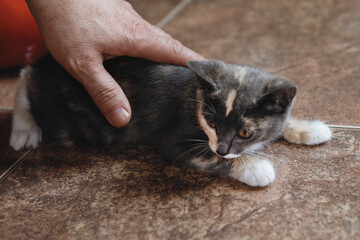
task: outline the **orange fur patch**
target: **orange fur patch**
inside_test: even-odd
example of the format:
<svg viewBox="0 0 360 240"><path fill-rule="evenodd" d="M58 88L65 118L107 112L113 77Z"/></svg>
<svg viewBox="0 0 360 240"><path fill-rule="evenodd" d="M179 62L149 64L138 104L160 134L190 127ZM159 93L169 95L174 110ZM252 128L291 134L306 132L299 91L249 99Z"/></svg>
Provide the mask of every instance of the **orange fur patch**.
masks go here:
<svg viewBox="0 0 360 240"><path fill-rule="evenodd" d="M236 97L236 92L237 94L236 90L231 90L228 96L226 103L226 116L228 116L230 112L231 112L233 108L233 104Z"/></svg>
<svg viewBox="0 0 360 240"><path fill-rule="evenodd" d="M212 128L208 125L206 120L202 113L203 106L202 103L198 102L197 105L197 115L199 123L207 136L208 136L209 140L209 146L211 150L215 153L216 152L218 139L215 129ZM201 96L201 90L198 90L197 93L197 99L202 101Z"/></svg>

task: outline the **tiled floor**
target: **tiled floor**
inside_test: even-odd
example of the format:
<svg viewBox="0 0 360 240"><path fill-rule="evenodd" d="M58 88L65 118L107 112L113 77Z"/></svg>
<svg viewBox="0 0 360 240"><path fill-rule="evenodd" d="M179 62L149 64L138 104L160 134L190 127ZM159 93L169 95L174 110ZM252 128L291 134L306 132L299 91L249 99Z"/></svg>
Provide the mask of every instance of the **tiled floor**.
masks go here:
<svg viewBox="0 0 360 240"><path fill-rule="evenodd" d="M272 144L264 152L273 155L278 177L274 184L266 188L254 189L226 178L165 165L151 150L143 148L122 147L106 150L68 149L46 144L35 150L0 184L0 225L1 239L360 239L360 130L334 130L333 140L329 143L315 147L295 146L282 141ZM210 58L215 58L234 63L253 65L294 80L300 89L293 114L298 117L310 119L322 119L331 124L360 126L360 27L360 1L299 1L193 0L165 25L164 29L185 44ZM178 4L181 0L146 1L130 1L141 15L155 25ZM0 175L25 152L16 153L7 146L10 129L11 113L0 111ZM0 106L11 106L17 79L8 75L0 77Z"/></svg>

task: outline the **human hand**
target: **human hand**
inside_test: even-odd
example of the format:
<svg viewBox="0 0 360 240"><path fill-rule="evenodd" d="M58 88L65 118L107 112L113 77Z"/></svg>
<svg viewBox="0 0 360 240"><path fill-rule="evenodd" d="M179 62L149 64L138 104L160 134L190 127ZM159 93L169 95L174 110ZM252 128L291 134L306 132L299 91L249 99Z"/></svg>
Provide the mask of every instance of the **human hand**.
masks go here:
<svg viewBox="0 0 360 240"><path fill-rule="evenodd" d="M175 40L162 30L148 23L137 14L130 4L125 1L119 0L27 0L30 9L39 27L41 33L49 51L58 62L75 78L83 85L105 117L113 126L120 127L125 126L131 119L131 107L122 89L105 69L103 65L103 60L119 56L129 56L145 58L153 61L184 65L190 60L202 60L202 56L183 46L179 41Z"/></svg>

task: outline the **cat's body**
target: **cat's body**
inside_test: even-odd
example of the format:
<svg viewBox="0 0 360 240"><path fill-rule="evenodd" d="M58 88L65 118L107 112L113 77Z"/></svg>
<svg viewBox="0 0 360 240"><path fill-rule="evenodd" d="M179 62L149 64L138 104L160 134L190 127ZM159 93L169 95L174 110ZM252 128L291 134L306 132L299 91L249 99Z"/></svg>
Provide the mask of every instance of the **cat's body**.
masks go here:
<svg viewBox="0 0 360 240"><path fill-rule="evenodd" d="M163 158L173 164L189 166L202 170L224 174L253 186L265 186L275 179L274 169L270 161L251 154L267 143L286 133L292 142L311 144L321 143L330 139L331 133L324 124L318 123L316 132L307 129L313 122L297 130L298 125L305 122L297 120L289 120L288 116L297 88L287 79L276 77L250 67L226 64L216 61L190 62L188 68L155 63L150 61L127 57L120 57L104 62L105 67L121 86L128 98L132 108L132 118L129 124L123 128L112 127L101 114L83 87L68 74L51 56L47 56L34 65L23 70L16 100L10 144L17 150L23 147L36 147L42 136L68 146L84 146L99 147L123 144L139 144L148 145L158 150ZM307 140L302 139L298 131L306 132Z"/></svg>

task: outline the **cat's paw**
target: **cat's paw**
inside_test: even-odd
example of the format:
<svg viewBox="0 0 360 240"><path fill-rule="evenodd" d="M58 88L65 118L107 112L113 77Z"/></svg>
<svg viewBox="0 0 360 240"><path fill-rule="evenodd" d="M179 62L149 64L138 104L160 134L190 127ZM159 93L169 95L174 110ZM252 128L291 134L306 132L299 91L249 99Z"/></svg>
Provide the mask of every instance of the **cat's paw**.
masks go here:
<svg viewBox="0 0 360 240"><path fill-rule="evenodd" d="M31 148L36 148L41 140L42 136L42 133L40 128L38 127L34 127L34 128L23 130L13 130L11 133L10 141L10 145L13 149L17 151L24 148L28 148L33 147Z"/></svg>
<svg viewBox="0 0 360 240"><path fill-rule="evenodd" d="M291 143L300 144L313 145L320 144L326 142L330 140L332 135L330 128L324 123L320 121L313 121L299 120L293 119L288 122L288 124L283 133L285 139Z"/></svg>
<svg viewBox="0 0 360 240"><path fill-rule="evenodd" d="M267 160L261 160L250 164L246 166L242 172L242 174L239 179L242 182L248 185L256 187L256 186L260 186L261 187L266 186L273 182L275 179L275 170L271 162Z"/></svg>

